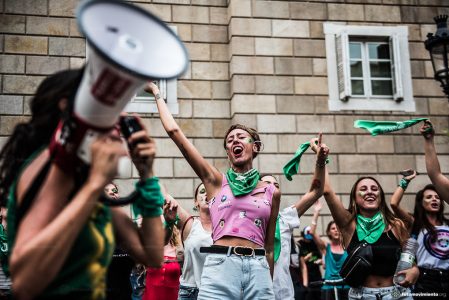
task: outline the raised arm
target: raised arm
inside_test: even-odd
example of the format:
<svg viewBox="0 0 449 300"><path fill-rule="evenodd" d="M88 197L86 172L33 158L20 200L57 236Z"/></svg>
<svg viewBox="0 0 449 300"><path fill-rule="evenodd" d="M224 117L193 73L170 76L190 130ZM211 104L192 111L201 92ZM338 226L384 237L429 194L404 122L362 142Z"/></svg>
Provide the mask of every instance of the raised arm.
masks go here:
<svg viewBox="0 0 449 300"><path fill-rule="evenodd" d="M199 152L183 133L171 114L164 100L160 95L159 88L154 83L150 82L145 89L148 92L152 93L155 97L162 124L169 136L175 143L187 161L204 184L209 195L214 195L216 190L220 187L222 178L219 171L205 160Z"/></svg>
<svg viewBox="0 0 449 300"><path fill-rule="evenodd" d="M425 121L423 126L419 129L424 138L425 159L426 165L426 169L429 177L431 181L435 186L438 192L444 200L449 204L449 179L442 174L436 151L434 143L434 138L435 132L432 125L430 121Z"/></svg>
<svg viewBox="0 0 449 300"><path fill-rule="evenodd" d="M326 201L333 217L337 225L342 233L344 241L349 242L355 229L355 222L351 222L351 215L344 207L341 201L334 191L331 185L329 175L327 168L325 168L324 190L323 194ZM311 149L316 153L316 145L315 140L317 139L312 139L311 144Z"/></svg>
<svg viewBox="0 0 449 300"><path fill-rule="evenodd" d="M318 199L314 205L314 213L312 218L310 234L312 234L313 238L314 241L317 246L319 251L324 255L326 250L326 243L324 242L316 231L317 227L317 223L321 209L322 209L322 203Z"/></svg>
<svg viewBox="0 0 449 300"><path fill-rule="evenodd" d="M166 201L170 204L171 208L172 206L176 206L177 208L178 221L176 225L179 230L180 230L180 235L183 227L185 229L184 230L182 238L183 241L187 238L190 232L193 221L192 217L191 219L191 214L180 205L178 201L171 196L171 195L167 194L166 197Z"/></svg>
<svg viewBox="0 0 449 300"><path fill-rule="evenodd" d="M412 215L411 215L400 206L400 203L409 182L416 177L416 171L408 169L404 171L414 171L411 175L404 177L393 194L390 201L390 205L392 209L399 219L400 219L404 222L406 226L408 231L410 231L413 225L414 219Z"/></svg>
<svg viewBox="0 0 449 300"><path fill-rule="evenodd" d="M313 139L313 143L317 142L316 146L314 149L317 154L314 174L310 188L308 192L294 204L296 208L298 213L298 217L300 217L323 195L325 178L326 159L327 159L329 153L329 149L326 145L321 143L322 139L321 132L318 139Z"/></svg>
<svg viewBox="0 0 449 300"><path fill-rule="evenodd" d="M308 279L308 270L307 265L303 256L300 256L299 259L300 268L304 287L308 287L309 280Z"/></svg>
<svg viewBox="0 0 449 300"><path fill-rule="evenodd" d="M164 203L164 199L158 179L154 177L153 166L156 150L155 143L146 130L140 118L137 119L143 130L133 133L128 140L128 145L132 145L130 152L132 160L139 174L140 180L136 185L140 197L136 201L134 205L140 209L143 218L141 227L137 227L127 215L122 210L116 209L113 210L113 219L115 232L121 245L137 262L150 266L159 267L163 261L164 233L161 219L162 207Z"/></svg>

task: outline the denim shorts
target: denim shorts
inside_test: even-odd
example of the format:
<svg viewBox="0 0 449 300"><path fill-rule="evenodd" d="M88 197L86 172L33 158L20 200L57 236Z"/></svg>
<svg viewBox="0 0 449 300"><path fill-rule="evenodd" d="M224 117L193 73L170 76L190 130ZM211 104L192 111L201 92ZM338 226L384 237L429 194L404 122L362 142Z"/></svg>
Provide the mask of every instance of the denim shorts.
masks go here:
<svg viewBox="0 0 449 300"><path fill-rule="evenodd" d="M351 300L356 300L360 299L367 300L413 300L413 297L411 295L411 289L399 286L389 286L391 287L375 288L362 287L358 288L351 288L349 291L348 298Z"/></svg>
<svg viewBox="0 0 449 300"><path fill-rule="evenodd" d="M178 300L197 300L199 291L200 290L196 287L191 287L180 285L178 297Z"/></svg>
<svg viewBox="0 0 449 300"><path fill-rule="evenodd" d="M205 261L201 281L201 285L198 297L199 300L212 300L210 299L222 300L226 299L233 300L237 299L248 300L258 299L259 300L274 300L273 285L268 263L265 256L244 256L220 254L208 254Z"/></svg>

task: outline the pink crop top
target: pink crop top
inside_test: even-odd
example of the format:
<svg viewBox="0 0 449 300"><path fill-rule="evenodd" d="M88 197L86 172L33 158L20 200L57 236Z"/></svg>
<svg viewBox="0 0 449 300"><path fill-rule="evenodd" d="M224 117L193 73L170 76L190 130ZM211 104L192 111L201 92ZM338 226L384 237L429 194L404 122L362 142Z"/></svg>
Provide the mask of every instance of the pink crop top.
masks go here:
<svg viewBox="0 0 449 300"><path fill-rule="evenodd" d="M212 238L214 242L225 236L229 236L240 237L251 241L263 247L264 245L266 230L271 214L272 198L275 188L272 184L259 188L254 189L251 193L237 198L233 195L226 177L223 173L222 187L219 193L209 201L209 207L213 229Z"/></svg>

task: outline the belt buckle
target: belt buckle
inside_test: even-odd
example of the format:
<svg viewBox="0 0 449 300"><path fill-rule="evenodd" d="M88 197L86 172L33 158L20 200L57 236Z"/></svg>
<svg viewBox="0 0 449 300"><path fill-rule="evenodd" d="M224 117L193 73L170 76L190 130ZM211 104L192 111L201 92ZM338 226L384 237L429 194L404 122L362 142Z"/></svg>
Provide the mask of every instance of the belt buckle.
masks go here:
<svg viewBox="0 0 449 300"><path fill-rule="evenodd" d="M233 252L235 255L249 257L255 256L255 252L253 248L249 247L240 246L237 246L233 247ZM249 254L241 254L236 251L238 249L250 249L251 251L251 253Z"/></svg>

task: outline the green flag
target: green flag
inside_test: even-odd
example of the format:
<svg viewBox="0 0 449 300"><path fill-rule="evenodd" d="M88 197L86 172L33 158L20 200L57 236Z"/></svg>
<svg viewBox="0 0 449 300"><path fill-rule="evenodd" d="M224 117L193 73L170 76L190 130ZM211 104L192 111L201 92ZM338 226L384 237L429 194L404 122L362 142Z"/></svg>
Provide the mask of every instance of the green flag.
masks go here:
<svg viewBox="0 0 449 300"><path fill-rule="evenodd" d="M403 121L380 121L362 120L358 120L354 121L354 128L360 128L368 130L371 134L373 136L379 135L404 129L414 125L422 121L428 120L428 118L417 118L419 119L414 119Z"/></svg>

